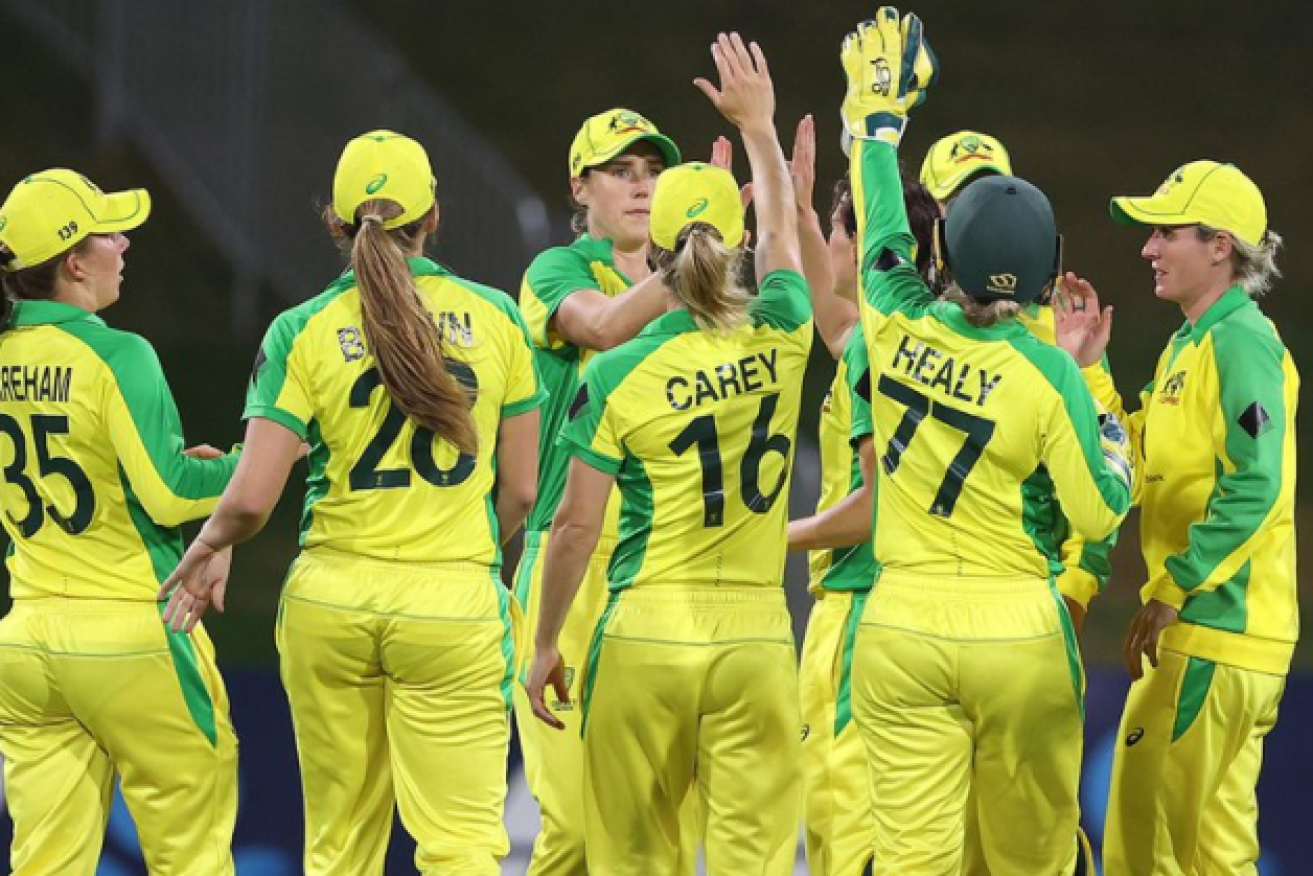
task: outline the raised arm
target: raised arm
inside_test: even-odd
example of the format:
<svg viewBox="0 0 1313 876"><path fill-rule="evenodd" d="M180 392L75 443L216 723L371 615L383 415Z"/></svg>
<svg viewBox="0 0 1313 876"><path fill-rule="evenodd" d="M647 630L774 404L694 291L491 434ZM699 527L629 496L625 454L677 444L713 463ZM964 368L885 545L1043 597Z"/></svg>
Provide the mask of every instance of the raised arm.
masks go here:
<svg viewBox="0 0 1313 876"><path fill-rule="evenodd" d="M802 273L803 266L798 240L796 206L793 186L774 123L775 94L764 54L755 42L746 45L737 33L719 35L711 49L720 82L719 88L701 77L693 81L727 119L739 129L750 166L757 223L756 268L758 277L763 278L773 271L786 270Z"/></svg>

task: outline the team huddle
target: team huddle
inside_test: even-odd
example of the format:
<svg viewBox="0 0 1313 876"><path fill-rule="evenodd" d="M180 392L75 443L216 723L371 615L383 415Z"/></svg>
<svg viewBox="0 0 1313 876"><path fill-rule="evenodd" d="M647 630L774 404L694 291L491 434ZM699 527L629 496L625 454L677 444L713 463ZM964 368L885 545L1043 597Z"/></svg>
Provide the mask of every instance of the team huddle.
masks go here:
<svg viewBox="0 0 1313 876"><path fill-rule="evenodd" d="M201 616L224 605L233 547L262 530L299 459L308 467L298 555L284 581L275 631L303 782L306 874L381 874L395 810L414 839L419 873L498 874L509 844L502 821L512 717L542 819L530 876L695 874L792 874L800 825L810 872L827 876L1094 876L1094 854L1078 823L1085 680L1077 643L1086 610L1110 578L1109 551L1128 508L1139 505L1148 578L1123 651L1133 682L1122 717L1102 856L1108 876L1257 874L1257 776L1297 638L1294 511L1296 368L1257 299L1279 274L1261 192L1232 164L1185 163L1153 195L1113 198L1112 218L1145 229L1155 294L1184 314L1136 408L1118 396L1106 354L1114 315L1087 279L1064 270L1054 209L992 136L965 130L936 142L913 179L900 170L902 132L938 76L919 18L883 6L843 41L845 178L837 184L827 233L815 209L815 124L804 117L788 159L775 128L775 89L761 48L723 33L710 48L717 77L694 83L740 135L751 185L735 181L727 139L697 163L642 115L620 108L587 119L567 155L576 240L542 253L527 267L518 299L453 274L424 253L439 224L436 180L423 146L393 131L370 131L345 145L323 220L348 266L320 295L279 315L262 340L246 397L246 439L231 451L185 445L178 413L151 344L95 315L119 299L126 237L151 211L145 190L105 193L73 170L51 169L21 180L0 208L0 457L13 609L0 623L0 745L14 827L14 874L94 874L116 777L153 874L233 874L237 747L224 686ZM822 494L814 515L787 519L803 379L815 335L837 363L820 418ZM787 551L809 551L812 608L799 662L782 584ZM502 546L523 527L525 547L510 590L501 583ZM185 550L179 524L206 521Z"/></svg>

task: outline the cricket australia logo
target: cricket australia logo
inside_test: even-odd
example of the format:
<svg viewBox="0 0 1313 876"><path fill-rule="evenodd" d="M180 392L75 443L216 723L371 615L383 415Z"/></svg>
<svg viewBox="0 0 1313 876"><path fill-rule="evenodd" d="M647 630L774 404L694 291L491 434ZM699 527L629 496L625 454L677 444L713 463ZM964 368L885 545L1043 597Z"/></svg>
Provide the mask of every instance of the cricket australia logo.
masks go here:
<svg viewBox="0 0 1313 876"><path fill-rule="evenodd" d="M1175 405L1180 405L1180 397L1183 391L1186 378L1186 371L1182 370L1171 375L1164 383L1159 393L1159 400L1166 404Z"/></svg>
<svg viewBox="0 0 1313 876"><path fill-rule="evenodd" d="M366 350L362 333L358 328L353 326L339 329L337 335L340 348L346 362L351 362L363 359L366 354Z"/></svg>

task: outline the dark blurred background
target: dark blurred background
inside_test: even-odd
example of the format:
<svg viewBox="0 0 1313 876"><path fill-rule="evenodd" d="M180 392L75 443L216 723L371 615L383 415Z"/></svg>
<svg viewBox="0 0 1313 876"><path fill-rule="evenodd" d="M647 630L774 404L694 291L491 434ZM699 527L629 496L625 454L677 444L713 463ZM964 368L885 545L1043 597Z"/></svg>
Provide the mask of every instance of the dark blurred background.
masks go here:
<svg viewBox="0 0 1313 876"><path fill-rule="evenodd" d="M826 211L829 184L843 172L837 107L844 87L836 52L843 36L874 5L773 0L671 0L665 3L435 3L430 0L220 0L194 5L151 0L0 0L4 61L0 89L0 191L42 167L73 166L107 189L145 185L156 199L152 219L132 237L122 301L104 315L112 325L144 334L158 347L192 441L225 445L240 439L244 383L263 328L278 311L320 291L341 267L316 215L328 197L335 160L347 138L375 127L394 128L422 140L434 158L443 217L435 254L456 271L516 293L521 272L537 249L568 241L566 151L583 118L617 105L638 109L679 142L687 158L705 158L715 135L734 133L690 82L714 72L707 48L717 30L737 29L766 50L778 94L777 121L787 154L798 118L814 113L820 142L817 207ZM962 127L989 132L1008 145L1017 171L1050 194L1065 236L1067 266L1089 277L1118 311L1111 358L1120 390L1134 397L1182 316L1153 297L1148 268L1137 255L1146 235L1108 220L1109 195L1150 193L1180 163L1203 157L1235 162L1266 194L1271 227L1285 235L1284 278L1263 304L1302 367L1313 349L1313 264L1308 255L1313 223L1306 201L1313 193L1313 7L1304 3L963 3L929 0L916 6L941 63L941 80L914 116L901 152L914 172L930 142ZM209 622L224 666L265 670L274 663L272 616L284 570L293 553L302 490L295 476L277 516L262 536L238 550L226 617ZM1134 512L1123 531L1110 591L1094 604L1082 646L1091 666L1112 666L1144 576ZM810 376L794 497L800 508L815 499L814 417L833 370L818 343ZM799 625L807 612L801 563L789 575ZM1308 489L1300 489L1302 533L1309 537ZM1295 657L1301 674L1313 667L1307 644Z"/></svg>

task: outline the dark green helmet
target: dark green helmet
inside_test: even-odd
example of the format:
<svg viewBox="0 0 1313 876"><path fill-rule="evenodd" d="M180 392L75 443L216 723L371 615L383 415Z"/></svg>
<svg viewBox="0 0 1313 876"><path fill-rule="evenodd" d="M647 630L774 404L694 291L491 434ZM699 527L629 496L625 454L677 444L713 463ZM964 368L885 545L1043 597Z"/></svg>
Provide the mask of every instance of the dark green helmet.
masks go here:
<svg viewBox="0 0 1313 876"><path fill-rule="evenodd" d="M982 301L1006 300L1027 303L1040 297L1056 277L1060 268L1060 242L1051 206L1045 195L1032 184L1013 176L990 176L973 180L950 205L942 230L942 256L956 284L971 298Z"/></svg>

